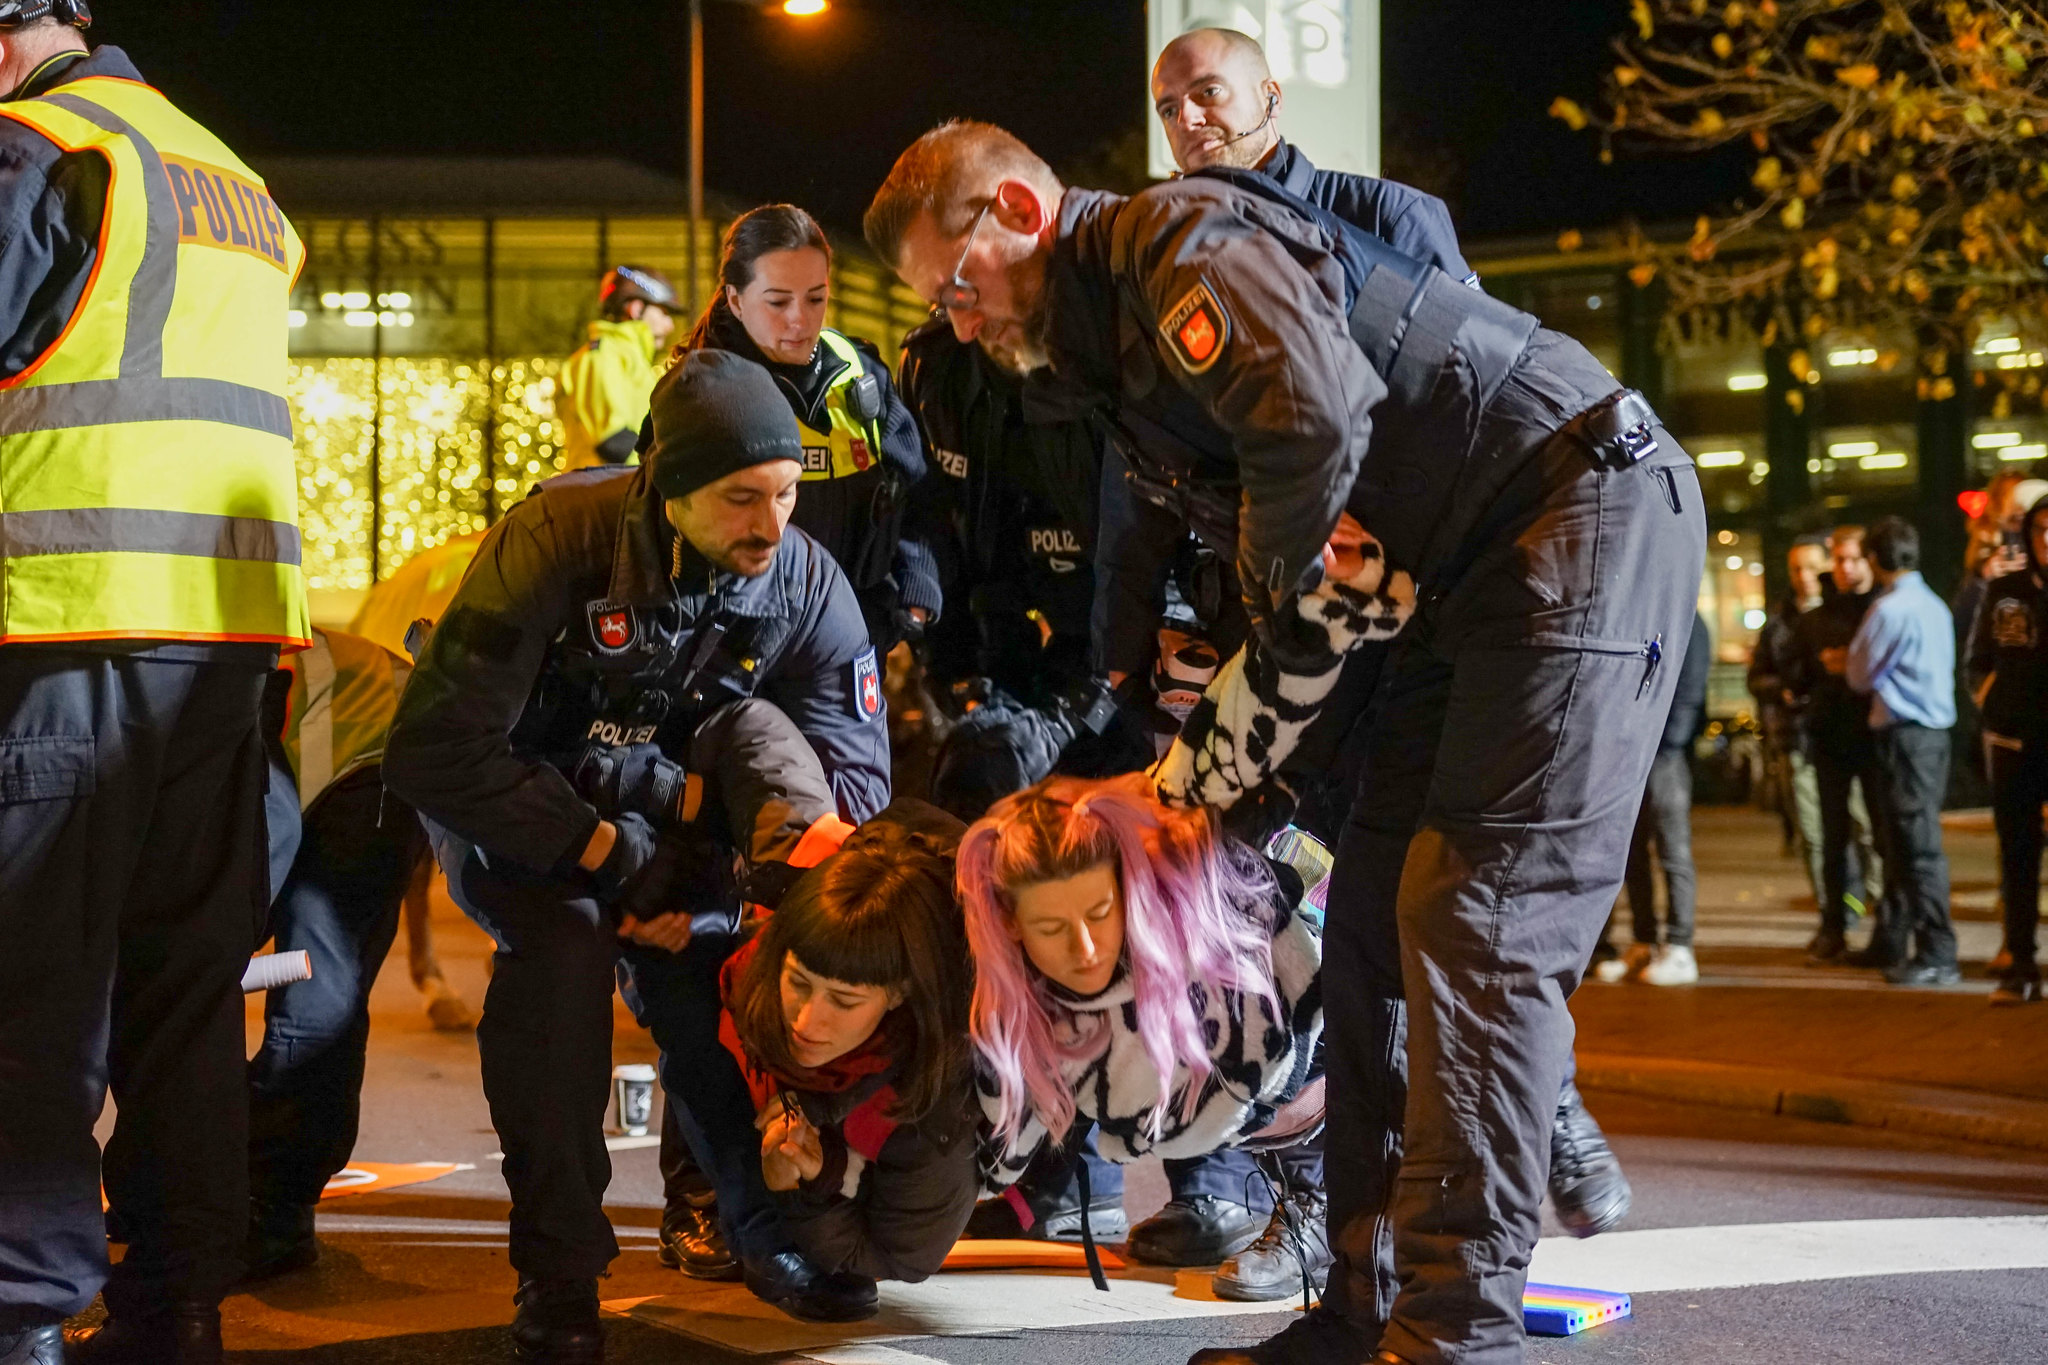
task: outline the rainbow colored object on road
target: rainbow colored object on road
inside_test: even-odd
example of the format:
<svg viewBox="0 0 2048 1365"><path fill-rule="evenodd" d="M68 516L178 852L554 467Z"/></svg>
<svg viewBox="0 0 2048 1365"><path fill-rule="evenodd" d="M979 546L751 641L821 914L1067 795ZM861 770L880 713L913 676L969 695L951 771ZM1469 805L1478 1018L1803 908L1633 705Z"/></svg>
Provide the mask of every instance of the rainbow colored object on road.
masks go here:
<svg viewBox="0 0 2048 1365"><path fill-rule="evenodd" d="M1569 1336L1605 1323L1629 1317L1632 1311L1630 1295L1530 1283L1525 1287L1524 1304L1525 1330L1532 1335Z"/></svg>

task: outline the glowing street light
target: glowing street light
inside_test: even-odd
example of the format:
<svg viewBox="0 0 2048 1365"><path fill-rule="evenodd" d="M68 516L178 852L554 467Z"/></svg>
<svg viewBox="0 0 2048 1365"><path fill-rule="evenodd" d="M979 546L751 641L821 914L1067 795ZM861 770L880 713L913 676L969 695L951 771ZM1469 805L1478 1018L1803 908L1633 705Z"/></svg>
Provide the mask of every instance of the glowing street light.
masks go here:
<svg viewBox="0 0 2048 1365"><path fill-rule="evenodd" d="M689 240L688 277L691 308L698 305L699 281L697 242L699 225L703 217L704 39L702 19L704 0L689 0L689 198ZM780 11L789 17L808 18L822 14L829 9L829 0L781 0ZM728 0L761 11L776 8L771 0Z"/></svg>

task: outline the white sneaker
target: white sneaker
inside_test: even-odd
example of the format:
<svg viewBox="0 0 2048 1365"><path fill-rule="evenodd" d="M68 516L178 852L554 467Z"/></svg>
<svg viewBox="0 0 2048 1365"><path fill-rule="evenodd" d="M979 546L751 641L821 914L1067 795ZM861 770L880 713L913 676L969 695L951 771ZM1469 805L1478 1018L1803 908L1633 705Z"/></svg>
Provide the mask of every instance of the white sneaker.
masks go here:
<svg viewBox="0 0 2048 1365"><path fill-rule="evenodd" d="M1639 979L1648 984L1656 986L1674 986L1695 984L1700 977L1694 951L1688 946L1669 945L1663 948L1641 973Z"/></svg>
<svg viewBox="0 0 2048 1365"><path fill-rule="evenodd" d="M1639 979L1652 962L1655 950L1648 944L1632 944L1624 955L1601 962L1595 969L1595 976L1599 981L1610 984Z"/></svg>

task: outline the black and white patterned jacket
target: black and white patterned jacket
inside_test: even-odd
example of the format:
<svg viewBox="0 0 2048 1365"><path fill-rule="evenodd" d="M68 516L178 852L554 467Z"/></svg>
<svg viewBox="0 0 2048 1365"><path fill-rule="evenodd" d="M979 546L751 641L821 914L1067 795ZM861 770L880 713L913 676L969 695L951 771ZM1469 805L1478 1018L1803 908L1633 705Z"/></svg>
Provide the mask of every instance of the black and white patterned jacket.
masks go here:
<svg viewBox="0 0 2048 1365"><path fill-rule="evenodd" d="M1096 1123L1098 1152L1106 1159L1127 1164L1154 1152L1165 1158L1191 1158L1236 1145L1271 1122L1275 1111L1306 1084L1323 1025L1319 973L1323 949L1311 906L1304 915L1301 881L1290 868L1275 864L1278 890L1273 907L1272 952L1278 1016L1265 1001L1192 983L1188 989L1211 1045L1212 1070L1192 1117L1181 1111L1190 1078L1182 1067L1172 1079L1172 1096L1156 1136L1149 1131L1150 1115L1160 1096L1160 1077L1137 1032L1134 988L1126 972L1099 995L1082 1000L1052 988L1065 1017L1055 1019L1055 1030L1064 1040L1107 1028L1109 1045L1091 1061L1067 1063L1062 1071L1077 1101L1077 1124ZM983 1183L991 1194L1015 1184L1049 1135L1035 1117L1028 1119L1015 1145L1007 1150L993 1133L999 1111L999 1092L985 1070L977 1080L983 1115Z"/></svg>
<svg viewBox="0 0 2048 1365"><path fill-rule="evenodd" d="M1286 788L1278 771L1320 711L1339 678L1345 656L1363 644L1393 639L1412 617L1416 596L1413 581L1405 571L1389 571L1378 541L1366 537L1363 570L1347 580L1326 579L1296 599L1296 610L1311 634L1325 641L1327 666L1316 672L1284 672L1254 636L1217 673L1171 748L1151 772L1160 800L1180 808L1204 805L1226 811L1246 794L1270 783Z"/></svg>

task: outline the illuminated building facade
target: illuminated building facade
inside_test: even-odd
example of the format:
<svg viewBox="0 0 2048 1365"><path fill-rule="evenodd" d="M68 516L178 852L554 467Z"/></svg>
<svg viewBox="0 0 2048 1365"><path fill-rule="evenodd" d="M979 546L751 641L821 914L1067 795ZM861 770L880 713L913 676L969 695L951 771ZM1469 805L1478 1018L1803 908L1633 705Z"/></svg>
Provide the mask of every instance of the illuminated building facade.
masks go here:
<svg viewBox="0 0 2048 1365"><path fill-rule="evenodd" d="M706 298L715 275L717 238L736 209L712 203L692 245L683 182L622 161L548 158L482 159L274 158L258 166L308 245L308 260L293 297L291 394L297 437L306 568L319 620L346 619L362 592L420 550L485 525L560 465L562 439L553 406L554 378L563 358L586 339L601 274L619 262L650 266L668 273L688 301ZM859 245L836 241L830 325L894 352L903 333L925 317L926 308Z"/></svg>

